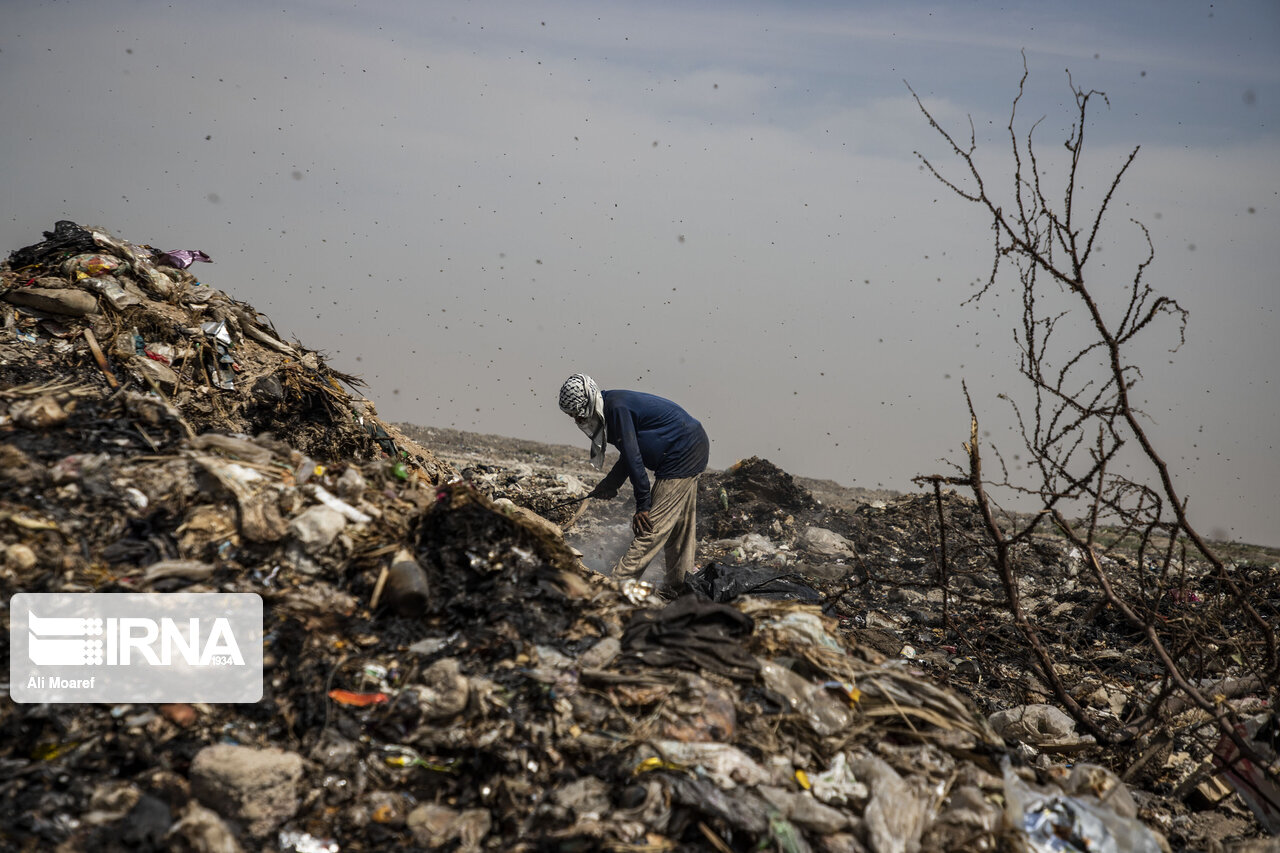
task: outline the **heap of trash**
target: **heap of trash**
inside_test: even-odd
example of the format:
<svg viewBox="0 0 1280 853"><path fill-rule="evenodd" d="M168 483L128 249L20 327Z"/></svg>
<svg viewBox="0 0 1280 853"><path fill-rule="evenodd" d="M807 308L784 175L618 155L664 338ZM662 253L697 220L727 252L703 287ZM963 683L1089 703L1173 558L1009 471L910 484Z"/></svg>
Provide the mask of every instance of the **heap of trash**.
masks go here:
<svg viewBox="0 0 1280 853"><path fill-rule="evenodd" d="M563 504L587 491L586 474L473 461L457 466L430 445L430 435L383 422L356 383L299 343L286 341L264 314L195 278L201 250L157 250L63 220L42 242L13 252L0 271L0 574L9 658L9 601L20 592L253 592L264 599L264 697L255 704L0 704L0 848L20 850L357 851L389 849L615 851L1158 851L1192 844L1185 806L1123 781L1115 769L1081 759L1029 673L1002 670L998 652L955 646L948 624L966 611L926 583L932 550L923 496L844 507L827 505L761 458L703 477L699 570L674 602L615 582L598 571L625 540L625 504ZM1046 597L1060 593L1070 555L1053 553ZM998 640L1000 625L969 624L968 639ZM963 592L980 596L984 579L964 574ZM1231 830L1243 851L1260 829ZM951 495L953 518L969 511ZM1117 665L1115 678L1142 677Z"/></svg>

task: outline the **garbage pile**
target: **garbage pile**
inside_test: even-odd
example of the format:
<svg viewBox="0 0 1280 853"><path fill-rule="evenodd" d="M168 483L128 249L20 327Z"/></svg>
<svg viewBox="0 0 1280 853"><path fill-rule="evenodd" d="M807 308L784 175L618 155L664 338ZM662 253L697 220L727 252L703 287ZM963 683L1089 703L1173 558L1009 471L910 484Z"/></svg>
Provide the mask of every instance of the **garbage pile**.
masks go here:
<svg viewBox="0 0 1280 853"><path fill-rule="evenodd" d="M1014 630L999 581L992 569L976 505L951 491L940 495L947 536L947 578L939 579L939 507L931 494L810 493L799 481L765 460L749 459L724 472L710 471L702 479L699 499L700 571L689 586L718 601L738 595L820 603L824 615L837 620L836 634L866 660L894 659L962 695L984 714L1015 755L1045 774L1088 761L1106 765L1128 785L1143 821L1165 834L1175 849L1201 850L1271 832L1265 799L1280 797L1260 776L1233 780L1223 764L1233 751L1202 713L1185 708L1123 748L1100 746L1065 712ZM1164 673L1151 651L1116 613L1103 605L1079 553L1055 537L1041 535L1019 551L1022 601L1041 627L1056 670L1089 715L1115 729L1159 695ZM582 448L531 447L487 436L456 437L447 430L413 430L454 463L487 495L536 507L566 527L565 540L606 572L626 544L631 507L625 498L557 509L568 498L584 495L593 479ZM1222 651L1219 681L1211 686L1244 722L1261 754L1276 755L1275 689L1239 677L1240 664ZM1238 566L1241 580L1259 591L1258 607L1280 607L1280 565L1274 552L1254 548ZM1206 565L1189 566L1169 618L1205 618L1215 584ZM740 535L718 538L716 534L762 505L768 507Z"/></svg>
<svg viewBox="0 0 1280 853"><path fill-rule="evenodd" d="M10 389L10 418L15 425L38 429L55 426L64 416L59 398L96 405L95 397L108 396L117 401L133 392L153 396L165 411L176 410L174 427L193 435L210 431L256 435L266 432L313 458L363 461L392 455L434 482L449 474L431 454L390 431L369 400L352 395L359 379L332 369L318 353L282 340L269 319L248 304L200 282L189 268L212 259L200 250L161 251L115 238L108 232L62 220L40 243L14 251L4 265L0 301L4 306L4 385ZM148 444L146 430L130 427ZM113 393L89 394L89 388Z"/></svg>
<svg viewBox="0 0 1280 853"><path fill-rule="evenodd" d="M585 475L476 461L458 468L378 415L317 353L282 340L266 317L192 276L198 250L160 251L61 222L44 242L12 253L0 274L0 600L22 592L241 592L264 598L264 695L256 704L73 705L0 703L0 848L20 850L357 851L390 849L667 851L1159 850L1184 834L1161 801L1075 753L1068 765L1020 739L1043 728L1020 703L989 709L949 685L970 677L933 616L932 592L897 603L911 572L923 585L930 545L898 503L849 509L824 505L762 459L705 478L702 572L721 578L720 593L632 601L615 582L584 564L573 530L613 525L600 505L550 508L586 490ZM746 590L729 589L750 570L778 576ZM879 648L903 636L919 653ZM918 606L922 618L902 620L898 604ZM993 677L980 659L977 685Z"/></svg>

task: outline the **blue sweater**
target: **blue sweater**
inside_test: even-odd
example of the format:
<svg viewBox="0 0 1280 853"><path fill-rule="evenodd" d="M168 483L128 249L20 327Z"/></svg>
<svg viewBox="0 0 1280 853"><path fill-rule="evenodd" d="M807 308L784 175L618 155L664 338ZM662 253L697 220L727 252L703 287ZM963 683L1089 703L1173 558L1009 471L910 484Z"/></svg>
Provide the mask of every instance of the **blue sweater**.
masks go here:
<svg viewBox="0 0 1280 853"><path fill-rule="evenodd" d="M701 424L675 403L651 394L622 390L602 391L608 443L618 448L621 456L603 482L607 489L616 490L628 476L634 489L637 512L651 509L652 495L645 468L652 470L658 479L675 479L697 476L705 470L709 455L709 439Z"/></svg>

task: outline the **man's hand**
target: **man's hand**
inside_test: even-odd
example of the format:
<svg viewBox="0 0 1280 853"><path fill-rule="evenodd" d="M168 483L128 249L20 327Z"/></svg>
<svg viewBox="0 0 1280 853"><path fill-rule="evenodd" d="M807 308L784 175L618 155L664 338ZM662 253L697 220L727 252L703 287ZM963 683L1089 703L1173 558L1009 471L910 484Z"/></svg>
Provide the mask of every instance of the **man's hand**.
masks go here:
<svg viewBox="0 0 1280 853"><path fill-rule="evenodd" d="M635 535L638 536L644 534L652 533L653 527L648 511L637 511L633 517L632 522L632 528Z"/></svg>
<svg viewBox="0 0 1280 853"><path fill-rule="evenodd" d="M587 497L605 500L612 500L617 494L617 488L612 489L606 488L603 481L590 491Z"/></svg>

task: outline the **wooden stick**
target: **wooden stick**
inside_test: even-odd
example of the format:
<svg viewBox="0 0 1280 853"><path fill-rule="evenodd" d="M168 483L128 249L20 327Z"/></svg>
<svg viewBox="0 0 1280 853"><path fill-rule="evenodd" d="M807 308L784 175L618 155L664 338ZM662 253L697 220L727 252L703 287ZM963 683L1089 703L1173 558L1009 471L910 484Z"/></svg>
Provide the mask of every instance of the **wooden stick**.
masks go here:
<svg viewBox="0 0 1280 853"><path fill-rule="evenodd" d="M110 368L103 352L91 329L87 327L82 331L86 341L94 357L105 376L111 388L119 388L119 383Z"/></svg>
<svg viewBox="0 0 1280 853"><path fill-rule="evenodd" d="M562 530L567 532L576 522L585 511L591 502L591 498L587 498L582 501L577 509L566 522L562 527Z"/></svg>

